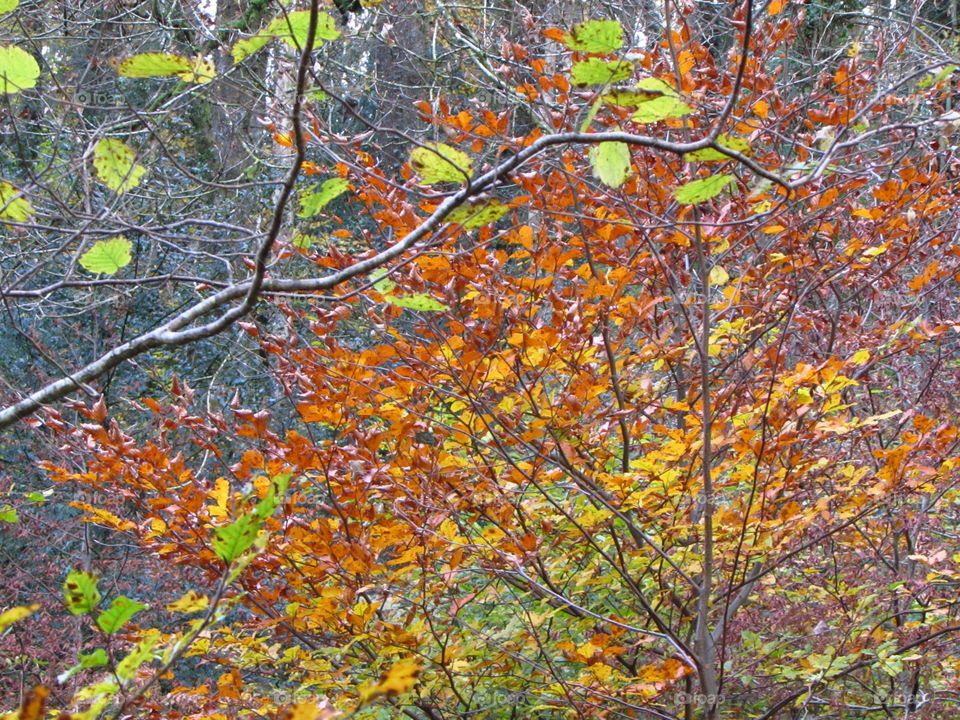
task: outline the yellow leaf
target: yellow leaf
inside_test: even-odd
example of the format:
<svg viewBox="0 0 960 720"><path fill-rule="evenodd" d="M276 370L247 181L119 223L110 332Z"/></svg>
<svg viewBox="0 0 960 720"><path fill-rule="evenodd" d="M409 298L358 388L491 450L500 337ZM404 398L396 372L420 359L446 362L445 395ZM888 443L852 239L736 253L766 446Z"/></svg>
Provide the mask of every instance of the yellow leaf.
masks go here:
<svg viewBox="0 0 960 720"><path fill-rule="evenodd" d="M331 709L318 707L316 704L309 702L301 702L285 708L277 714L277 720L321 720L334 717L337 713Z"/></svg>
<svg viewBox="0 0 960 720"><path fill-rule="evenodd" d="M378 684L361 693L364 702L380 696L392 697L407 692L412 689L415 684L421 668L417 659L409 658L396 663L387 671Z"/></svg>
<svg viewBox="0 0 960 720"><path fill-rule="evenodd" d="M74 501L68 504L72 507L85 511L89 514L82 518L81 521L94 523L102 526L109 527L122 531L134 530L136 526L132 521L124 520L106 510L94 507L86 503Z"/></svg>
<svg viewBox="0 0 960 720"><path fill-rule="evenodd" d="M209 497L215 500L216 505L212 506L208 506L209 512L211 517L228 517L230 513L227 505L229 494L229 483L227 479L220 477L216 481L214 490L209 493Z"/></svg>
<svg viewBox="0 0 960 720"><path fill-rule="evenodd" d="M212 60L201 56L197 56L191 60L191 70L179 73L178 76L183 82L201 84L206 83L216 77L216 71L215 66Z"/></svg>
<svg viewBox="0 0 960 720"><path fill-rule="evenodd" d="M22 606L14 607L0 614L0 634L12 624L29 616L39 608L40 604L34 604L27 606Z"/></svg>
<svg viewBox="0 0 960 720"><path fill-rule="evenodd" d="M851 357L850 362L856 365L861 365L865 363L870 359L870 355L869 351L865 350L859 350Z"/></svg>
<svg viewBox="0 0 960 720"><path fill-rule="evenodd" d="M711 254L719 254L724 252L728 250L730 246L729 240L726 238L720 238L715 240L715 242L711 244L710 251Z"/></svg>
<svg viewBox="0 0 960 720"><path fill-rule="evenodd" d="M710 270L709 277L709 285L725 285L729 280L729 275L722 266L716 265Z"/></svg>
<svg viewBox="0 0 960 720"><path fill-rule="evenodd" d="M207 597L198 593L191 589L177 600L168 604L165 608L171 612L190 613L200 611L205 609L209 606L209 601Z"/></svg>
<svg viewBox="0 0 960 720"><path fill-rule="evenodd" d="M769 103L764 100L759 100L753 104L752 109L754 113L759 117L763 119L767 119L769 112Z"/></svg>

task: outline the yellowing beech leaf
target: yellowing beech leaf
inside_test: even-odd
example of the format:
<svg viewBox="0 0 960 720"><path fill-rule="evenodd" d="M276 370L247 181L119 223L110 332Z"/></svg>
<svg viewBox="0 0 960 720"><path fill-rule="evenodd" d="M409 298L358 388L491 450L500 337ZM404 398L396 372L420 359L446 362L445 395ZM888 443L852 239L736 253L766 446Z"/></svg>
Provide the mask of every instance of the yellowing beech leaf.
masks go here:
<svg viewBox="0 0 960 720"><path fill-rule="evenodd" d="M411 690L415 684L421 668L419 662L415 659L405 659L394 664L384 675L378 684L361 693L361 697L364 702L379 696L393 697Z"/></svg>
<svg viewBox="0 0 960 720"><path fill-rule="evenodd" d="M576 62L571 69L571 78L577 86L596 85L604 85L623 81L630 77L633 69L633 63L626 61L604 61L598 58L588 58L587 60Z"/></svg>
<svg viewBox="0 0 960 720"><path fill-rule="evenodd" d="M79 259L80 265L91 273L111 275L130 263L132 246L129 240L121 236L108 240L98 241L86 252Z"/></svg>
<svg viewBox="0 0 960 720"><path fill-rule="evenodd" d="M36 61L31 54L15 46L0 46L0 94L14 94L35 86L40 70Z"/></svg>
<svg viewBox="0 0 960 720"><path fill-rule="evenodd" d="M718 150L713 148L707 148L696 151L684 155L684 160L689 161L699 161L703 162L724 161L730 160L731 158ZM750 154L750 146L748 141L744 138L726 135L720 135L717 139L717 143L721 146L745 155Z"/></svg>
<svg viewBox="0 0 960 720"><path fill-rule="evenodd" d="M637 107L656 98L664 96L664 92L653 90L634 90L616 90L603 96L603 101L611 105L626 107Z"/></svg>
<svg viewBox="0 0 960 720"><path fill-rule="evenodd" d="M298 50L305 47L310 20L310 10L291 12L276 18L261 32L249 38L244 38L234 44L231 53L235 63L239 63L248 56L258 51L274 38L281 39L288 45ZM340 34L332 17L323 11L317 14L317 23L313 46L315 50L322 45L322 41L336 39Z"/></svg>
<svg viewBox="0 0 960 720"><path fill-rule="evenodd" d="M462 183L473 175L471 158L461 151L446 144L437 143L422 147L415 148L410 154L410 165L420 176L422 183L428 185L444 182Z"/></svg>
<svg viewBox="0 0 960 720"><path fill-rule="evenodd" d="M279 711L275 720L324 720L335 717L338 713L328 708L320 708L316 704L309 702L300 702Z"/></svg>
<svg viewBox="0 0 960 720"><path fill-rule="evenodd" d="M628 178L630 171L630 153L629 146L622 142L603 142L590 149L589 156L593 174L604 183L613 188L619 187Z"/></svg>
<svg viewBox="0 0 960 720"><path fill-rule="evenodd" d="M94 149L94 158L93 163L99 179L109 188L119 194L127 191L138 185L142 176L146 173L146 168L136 163L136 154L134 150L121 141L107 138L98 142Z"/></svg>
<svg viewBox="0 0 960 720"><path fill-rule="evenodd" d="M299 50L306 46L311 14L310 10L302 10L288 13L273 20L266 30L268 34L283 40L286 44L295 49ZM328 14L320 11L317 16L317 21L314 42L314 50L322 45L322 40L330 40L338 38L340 34L336 27L334 19Z"/></svg>
<svg viewBox="0 0 960 720"><path fill-rule="evenodd" d="M192 71L191 61L186 57L171 53L161 53L141 53L125 59L117 65L117 73L123 77L136 78L171 76Z"/></svg>
<svg viewBox="0 0 960 720"><path fill-rule="evenodd" d="M422 294L414 294L410 295L397 297L388 296L384 298L388 303L407 309L422 311L442 311L449 310L449 307L428 295Z"/></svg>
<svg viewBox="0 0 960 720"><path fill-rule="evenodd" d="M301 210L297 215L301 218L309 218L322 211L327 204L350 188L348 180L341 178L330 178L320 185L313 185L308 192L300 197Z"/></svg>
<svg viewBox="0 0 960 720"><path fill-rule="evenodd" d="M644 124L662 121L669 118L680 117L692 113L693 109L675 96L665 95L652 99L640 105L638 109L631 117L631 121Z"/></svg>
<svg viewBox="0 0 960 720"><path fill-rule="evenodd" d="M19 190L7 182L0 181L0 218L11 220L17 222L26 222L33 215L34 211L32 206L26 198L22 197Z"/></svg>
<svg viewBox="0 0 960 720"><path fill-rule="evenodd" d="M190 70L178 73L179 79L187 83L204 84L216 77L216 71L215 66L212 60L201 56L197 56L190 61Z"/></svg>
<svg viewBox="0 0 960 720"><path fill-rule="evenodd" d="M668 96L677 97L678 93L668 82L656 77L649 77L639 80L636 84L636 88L642 90L657 92Z"/></svg>
<svg viewBox="0 0 960 720"><path fill-rule="evenodd" d="M729 275L723 267L719 265L715 265L710 270L708 279L710 285L725 285L729 280Z"/></svg>
<svg viewBox="0 0 960 720"><path fill-rule="evenodd" d="M0 0L0 13L4 13L9 12L13 10L18 6L19 0Z"/></svg>
<svg viewBox="0 0 960 720"><path fill-rule="evenodd" d="M869 351L863 349L854 353L852 357L850 358L850 362L856 365L861 365L865 363L870 359L870 355Z"/></svg>
<svg viewBox="0 0 960 720"><path fill-rule="evenodd" d="M463 225L467 229L474 229L498 220L511 210L508 206L496 200L488 202L483 202L465 205L455 209L447 216L446 221Z"/></svg>
<svg viewBox="0 0 960 720"><path fill-rule="evenodd" d="M564 44L572 50L588 53L612 53L622 46L623 29L620 23L612 20L594 20L577 24L564 39Z"/></svg>
<svg viewBox="0 0 960 720"><path fill-rule="evenodd" d="M242 39L236 42L232 48L231 53L235 63L239 63L248 56L258 51L270 42L273 36L266 34L259 34L252 37Z"/></svg>
<svg viewBox="0 0 960 720"><path fill-rule="evenodd" d="M26 618L35 612L41 606L38 604L33 604L28 606L20 606L9 609L0 614L0 635L14 623Z"/></svg>
<svg viewBox="0 0 960 720"><path fill-rule="evenodd" d="M71 569L63 585L65 602L69 611L73 614L78 615L87 613L94 609L100 601L101 596L97 588L97 578L90 573Z"/></svg>
<svg viewBox="0 0 960 720"><path fill-rule="evenodd" d="M689 182L677 188L673 192L675 199L682 204L695 204L706 201L718 195L728 185L736 181L732 175L714 175L709 177Z"/></svg>
<svg viewBox="0 0 960 720"><path fill-rule="evenodd" d="M206 595L201 595L194 590L190 590L177 600L168 604L166 608L169 612L190 613L197 612L206 609L209 604L209 600Z"/></svg>
<svg viewBox="0 0 960 720"><path fill-rule="evenodd" d="M115 671L117 676L123 680L128 680L132 678L140 666L145 662L152 659L155 655L153 648L160 639L159 632L154 630L149 632L128 655L121 660L117 665Z"/></svg>

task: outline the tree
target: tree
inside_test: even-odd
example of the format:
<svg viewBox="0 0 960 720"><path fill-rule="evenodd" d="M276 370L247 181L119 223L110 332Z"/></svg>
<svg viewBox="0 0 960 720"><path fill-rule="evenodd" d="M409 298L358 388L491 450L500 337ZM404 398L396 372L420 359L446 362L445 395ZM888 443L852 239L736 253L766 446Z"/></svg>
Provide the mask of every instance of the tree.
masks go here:
<svg viewBox="0 0 960 720"><path fill-rule="evenodd" d="M413 109L346 96L358 73L385 72L387 53L372 36L345 37L315 2L308 9L272 7L240 36L212 33L235 61L228 70L172 44L162 25L112 70L139 91L156 86L152 109L171 107L262 89L262 136L245 178L206 179L191 164L195 147L175 150L164 118L130 108L132 126L157 147L167 174L156 182L125 138L85 139L110 212L84 208L73 265L32 245L23 252L57 287L4 292L9 299L129 288L136 335L0 413L6 425L42 409L30 427L54 436L59 454L41 465L53 480L87 492L71 503L98 532L139 548L135 572L103 555L66 574L63 599L76 620L76 643L49 705L88 717L379 716L447 717L857 717L880 712L947 718L957 688L952 549L958 437L954 383L957 269L951 60L920 20L866 9L822 46L800 6L637 7L630 26L553 7L563 26L541 27L533 16L496 39L488 8L430 6L424 18L396 18L410 53L395 76ZM64 399L75 389L158 347L181 348L238 327L272 376L275 407L263 406L264 389L210 387L206 401L175 377L168 398L122 390L113 402ZM54 232L41 210L54 202L52 174L28 166L31 182L6 183L5 221L31 241ZM23 589L0 624L25 644L40 600ZM21 720L41 716L53 684L40 673L17 694ZM268 215L234 224L213 220L227 188ZM156 322L140 298L162 281L176 303L193 302ZM27 103L23 55L7 51L8 96ZM122 228L158 245L144 275L121 275L145 249L116 234ZM205 188L190 219L173 215L177 184ZM42 498L12 495L6 521L23 528ZM182 235L203 226L246 240L224 249ZM384 6L361 15L393 43ZM643 37L640 18L663 25L663 38ZM57 119L66 146L85 133ZM272 185L261 186L257 173L283 162ZM29 327L44 343L49 333L38 310ZM171 269L188 257L206 258L189 274ZM487 105L456 92L485 86ZM722 20L738 31L734 44L715 28Z"/></svg>

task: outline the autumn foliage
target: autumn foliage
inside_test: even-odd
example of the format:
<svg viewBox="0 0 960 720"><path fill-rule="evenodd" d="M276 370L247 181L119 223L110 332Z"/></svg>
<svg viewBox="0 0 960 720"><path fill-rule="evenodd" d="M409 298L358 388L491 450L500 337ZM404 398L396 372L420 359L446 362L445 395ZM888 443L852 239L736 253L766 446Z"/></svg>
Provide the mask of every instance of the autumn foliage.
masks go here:
<svg viewBox="0 0 960 720"><path fill-rule="evenodd" d="M395 173L359 138L328 166L317 148L331 139L307 109L306 151L329 184L302 179L301 206L324 230L304 229L278 248L279 264L309 264L315 274L338 272L380 252L379 240L415 234L458 191L493 169L496 180L463 197L418 242L374 273L359 274L325 296L267 295L279 323L240 325L265 356L285 403L277 408L248 407L241 390L228 407L208 407L180 380L166 397L131 397L122 409L72 400L29 421L62 447L43 467L87 524L132 550L135 572L158 581L126 586L129 569L103 561L65 573L66 596L34 598L0 616L0 649L39 637L31 612L80 618L60 684L41 673L8 708L21 720L45 717L45 705L79 718L383 717L440 718L579 717L864 717L868 707L916 718L952 717L948 699L960 690L955 593L960 571L953 546L958 479L956 165L949 134L950 71L903 72L906 50L881 38L852 42L819 72L794 83L784 52L804 29L803 13L776 2L762 12L730 11L741 44L724 57L703 44L681 14L652 52L631 52L618 24L544 29L559 53L539 58L517 44L504 49L528 76L516 85L530 115L445 98L417 109L442 142L422 142Z"/></svg>

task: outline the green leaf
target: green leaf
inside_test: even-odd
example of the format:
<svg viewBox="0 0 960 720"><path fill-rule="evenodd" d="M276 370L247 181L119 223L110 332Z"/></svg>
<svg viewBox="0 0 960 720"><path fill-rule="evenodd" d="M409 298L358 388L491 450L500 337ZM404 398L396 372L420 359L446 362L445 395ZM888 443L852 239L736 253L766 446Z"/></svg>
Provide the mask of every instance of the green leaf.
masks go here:
<svg viewBox="0 0 960 720"><path fill-rule="evenodd" d="M0 13L6 13L11 11L15 9L19 4L19 0L0 0Z"/></svg>
<svg viewBox="0 0 960 720"><path fill-rule="evenodd" d="M705 178L689 182L675 189L673 193L676 200L682 204L697 204L715 197L728 185L735 182L735 177L723 174L724 175L715 175Z"/></svg>
<svg viewBox="0 0 960 720"><path fill-rule="evenodd" d="M375 281L373 287L379 294L386 295L394 290L396 286L393 281L386 277L387 271L381 268L370 274L371 279Z"/></svg>
<svg viewBox="0 0 960 720"><path fill-rule="evenodd" d="M603 96L603 101L611 105L626 107L637 107L657 98L664 96L666 94L660 91L626 90L616 90Z"/></svg>
<svg viewBox="0 0 960 720"><path fill-rule="evenodd" d="M440 143L436 143L416 148L411 152L410 159L411 166L420 176L422 183L428 185L444 182L462 183L473 175L471 158L461 151L448 145Z"/></svg>
<svg viewBox="0 0 960 720"><path fill-rule="evenodd" d="M937 85L958 69L958 65L952 64L944 67L937 72L926 76L917 83L918 88L925 89Z"/></svg>
<svg viewBox="0 0 960 720"><path fill-rule="evenodd" d="M180 55L169 53L142 53L132 56L120 62L117 66L117 73L123 77L136 78L141 78L167 76L172 76L191 71L192 64L189 58Z"/></svg>
<svg viewBox="0 0 960 720"><path fill-rule="evenodd" d="M26 493L24 496L26 500L35 504L43 504L49 496L53 494L54 490L52 487L43 491L33 491Z"/></svg>
<svg viewBox="0 0 960 720"><path fill-rule="evenodd" d="M594 20L577 24L564 39L564 44L572 50L588 53L612 53L621 47L623 43L623 28L619 22L611 20Z"/></svg>
<svg viewBox="0 0 960 720"><path fill-rule="evenodd" d="M287 44L295 49L300 49L306 46L307 36L309 30L310 10L289 13L275 19L261 32L249 38L242 39L233 45L231 53L235 63L239 63L248 56L263 48L267 43L276 38L281 39ZM316 30L314 40L314 49L320 48L323 40L333 40L340 36L333 18L325 12L318 13Z"/></svg>
<svg viewBox="0 0 960 720"><path fill-rule="evenodd" d="M262 518L255 514L248 514L240 517L232 523L222 527L216 528L213 543L213 548L218 557L226 562L230 563L251 547L256 540L261 528Z"/></svg>
<svg viewBox="0 0 960 720"><path fill-rule="evenodd" d="M294 231L292 243L294 247L306 251L310 249L314 244L321 241L322 239L299 231Z"/></svg>
<svg viewBox="0 0 960 720"><path fill-rule="evenodd" d="M589 59L574 63L571 69L571 78L574 84L581 86L592 85L601 85L620 82L630 77L633 70L633 64L628 61L606 61L596 58L587 58Z"/></svg>
<svg viewBox="0 0 960 720"><path fill-rule="evenodd" d="M461 206L452 211L446 218L447 222L460 224L467 229L474 229L498 220L508 213L511 208L495 199L494 201L476 203Z"/></svg>
<svg viewBox="0 0 960 720"><path fill-rule="evenodd" d="M29 53L15 46L0 46L0 94L14 94L35 86L40 73L40 69L34 57Z"/></svg>
<svg viewBox="0 0 960 720"><path fill-rule="evenodd" d="M235 63L239 63L248 56L258 51L271 41L272 36L265 34L259 34L249 38L245 38L238 41L234 44L231 50L231 54Z"/></svg>
<svg viewBox="0 0 960 720"><path fill-rule="evenodd" d="M146 609L147 606L124 596L118 596L113 600L109 609L101 613L96 621L99 628L104 632L110 634L116 633L132 616L141 610Z"/></svg>
<svg viewBox="0 0 960 720"><path fill-rule="evenodd" d="M291 473L284 473L271 479L269 489L264 497L257 505L254 511L256 516L262 520L272 515L287 493L291 477Z"/></svg>
<svg viewBox="0 0 960 720"><path fill-rule="evenodd" d="M20 195L20 191L12 185L4 181L0 181L0 218L11 220L17 222L27 222L34 212L34 209L28 200Z"/></svg>
<svg viewBox="0 0 960 720"><path fill-rule="evenodd" d="M579 131L583 133L587 131L595 118L603 102L603 98L599 97L594 100L583 121L580 126Z"/></svg>
<svg viewBox="0 0 960 720"><path fill-rule="evenodd" d="M85 668L100 667L108 664L108 657L106 652L103 648L99 648L90 653L77 655L78 657L80 667Z"/></svg>
<svg viewBox="0 0 960 720"><path fill-rule="evenodd" d="M684 160L689 161L699 161L703 162L724 161L730 160L732 158L713 148L704 148L704 149L684 154ZM745 138L726 135L720 135L717 139L718 144L729 149L745 155L750 153L750 146L749 141Z"/></svg>
<svg viewBox="0 0 960 720"><path fill-rule="evenodd" d="M120 678L126 680L131 679L142 664L155 656L153 648L157 643L159 639L159 634L150 634L139 642L136 648L133 650L116 665L116 675Z"/></svg>
<svg viewBox="0 0 960 720"><path fill-rule="evenodd" d="M80 265L90 273L112 275L131 262L132 243L121 235L112 239L98 241L86 252L79 259Z"/></svg>
<svg viewBox="0 0 960 720"><path fill-rule="evenodd" d="M627 143L617 142L603 142L591 148L589 155L593 174L604 183L613 188L620 187L630 174L630 151Z"/></svg>
<svg viewBox="0 0 960 720"><path fill-rule="evenodd" d="M68 680L74 675L84 669L106 666L109 661L106 650L99 648L90 653L78 655L79 663L57 676L57 681L62 684Z"/></svg>
<svg viewBox="0 0 960 720"><path fill-rule="evenodd" d="M300 204L301 208L298 217L303 218L308 218L317 214L331 201L349 189L349 182L342 178L332 178L327 180L321 185L313 185L307 193L300 198Z"/></svg>
<svg viewBox="0 0 960 720"><path fill-rule="evenodd" d="M307 45L311 11L307 10L288 13L273 20L266 30L269 35L282 39L287 45L299 51ZM322 46L322 40L333 40L340 36L333 18L325 12L318 12L314 43L314 50Z"/></svg>
<svg viewBox="0 0 960 720"><path fill-rule="evenodd" d="M101 597L97 587L98 579L92 574L84 571L70 570L63 586L65 602L70 612L75 615L85 614L93 610L100 601Z"/></svg>
<svg viewBox="0 0 960 720"><path fill-rule="evenodd" d="M389 303L405 309L424 311L440 311L449 310L449 307L426 294L414 294L401 297L386 297L385 300Z"/></svg>
<svg viewBox="0 0 960 720"><path fill-rule="evenodd" d="M675 117L680 117L692 113L694 110L676 97L664 95L653 99L640 105L637 111L631 116L631 120L638 123L652 123Z"/></svg>
<svg viewBox="0 0 960 720"><path fill-rule="evenodd" d="M648 77L640 80L636 83L635 87L640 90L646 90L655 92L674 97L678 97L677 91L668 83L660 78L652 77Z"/></svg>
<svg viewBox="0 0 960 720"><path fill-rule="evenodd" d="M0 508L0 521L14 524L20 521L17 510L9 505L6 505Z"/></svg>
<svg viewBox="0 0 960 720"><path fill-rule="evenodd" d="M136 163L136 154L134 150L121 141L108 138L98 142L94 149L94 158L93 163L99 179L109 188L120 194L125 192L137 186L146 171L145 167Z"/></svg>

